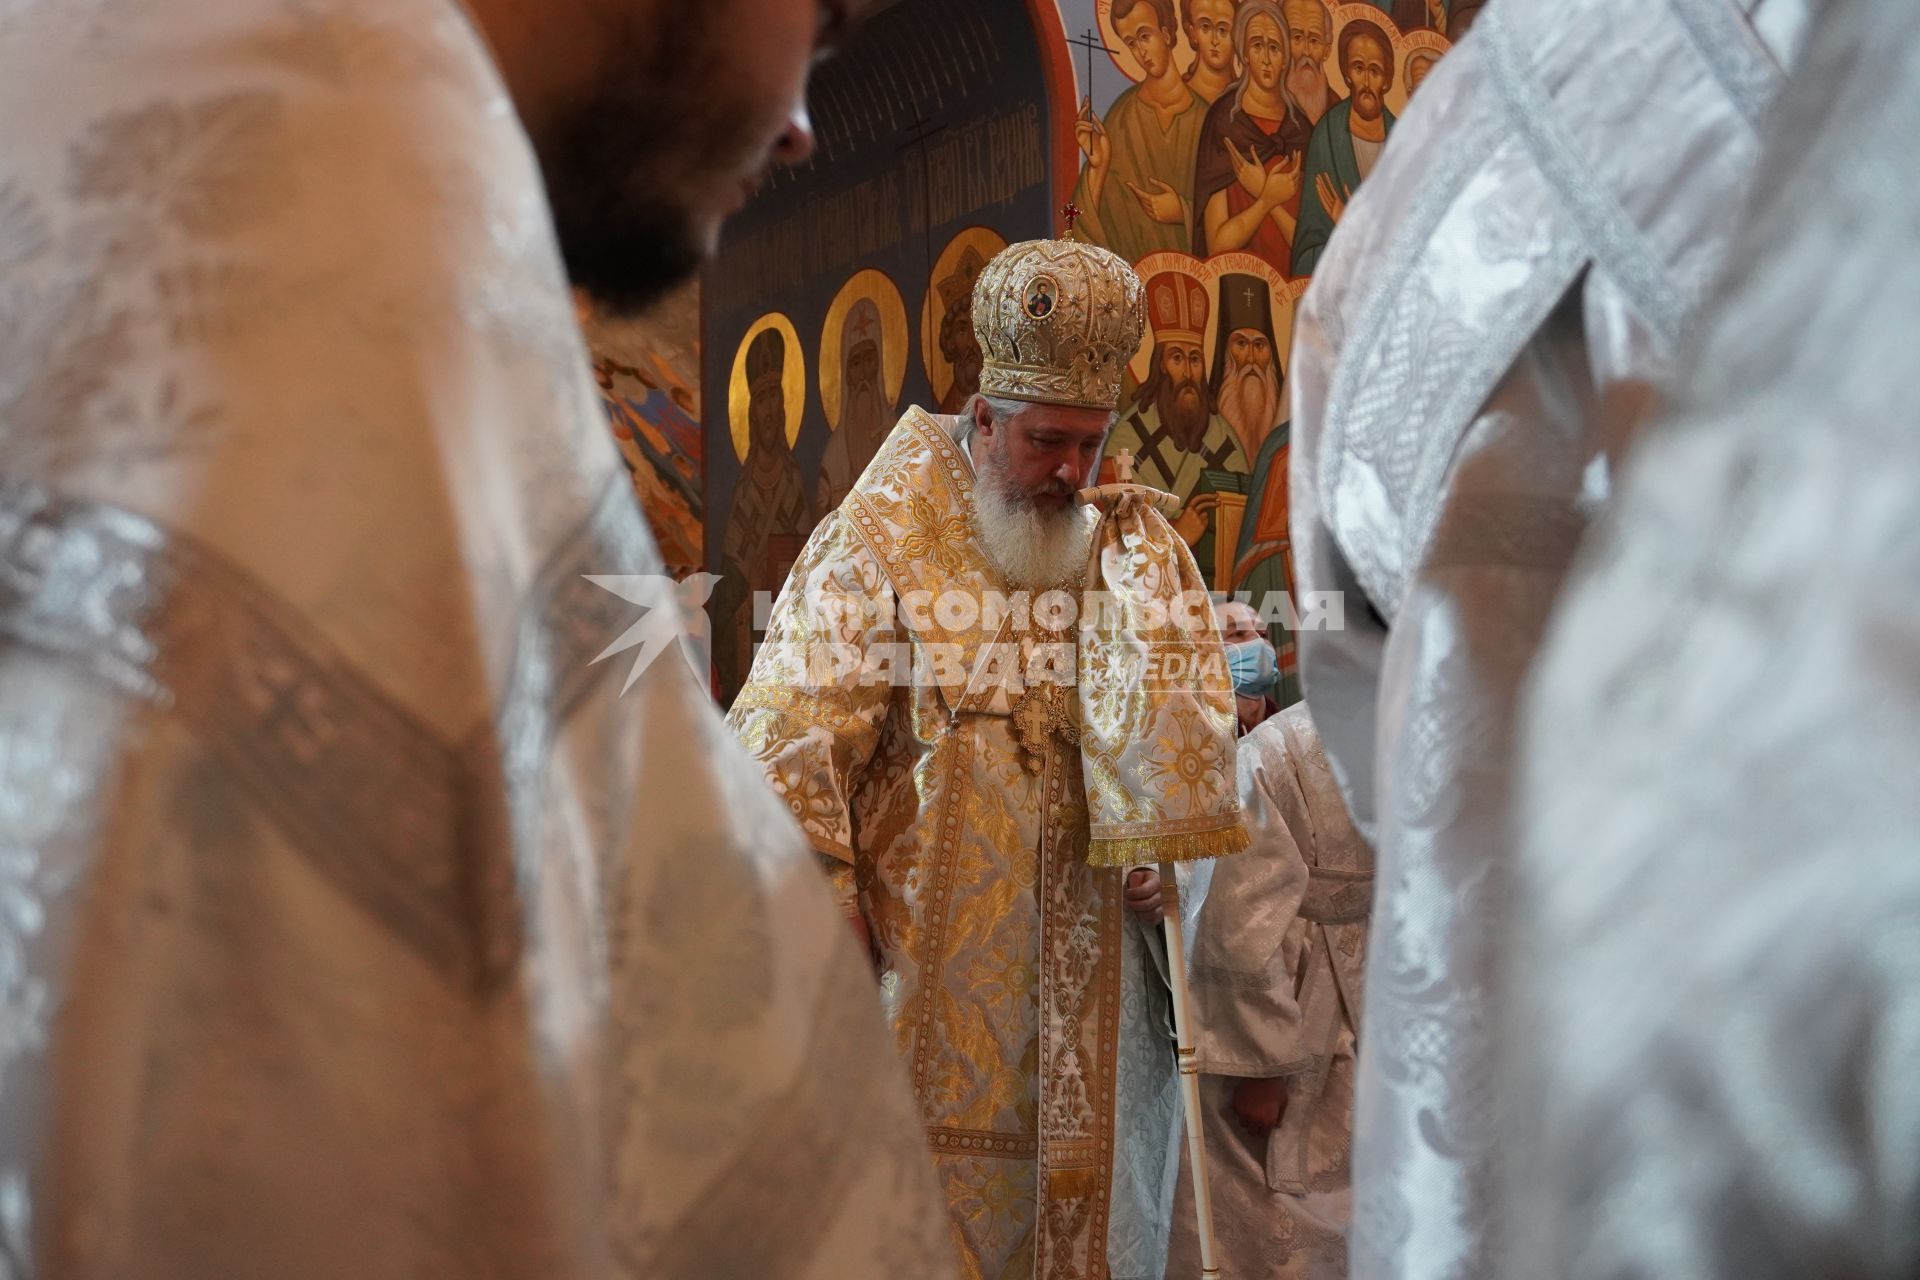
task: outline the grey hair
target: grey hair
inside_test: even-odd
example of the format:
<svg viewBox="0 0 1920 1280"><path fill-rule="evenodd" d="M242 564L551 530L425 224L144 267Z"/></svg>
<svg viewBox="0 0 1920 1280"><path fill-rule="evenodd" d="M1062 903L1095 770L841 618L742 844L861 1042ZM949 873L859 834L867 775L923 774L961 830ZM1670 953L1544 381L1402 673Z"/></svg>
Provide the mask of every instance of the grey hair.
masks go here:
<svg viewBox="0 0 1920 1280"><path fill-rule="evenodd" d="M976 393L964 405L961 412L961 420L954 433L956 440L964 444L970 441L977 429L977 405L985 402L995 423L1008 423L1033 407L1031 402Z"/></svg>
<svg viewBox="0 0 1920 1280"><path fill-rule="evenodd" d="M1011 423L1021 415L1036 407L1034 402L992 396L976 393L964 405L954 433L955 439L962 444L968 443L977 431L977 404L985 403L995 423ZM1110 432L1120 416L1117 410L1110 414L1103 433Z"/></svg>

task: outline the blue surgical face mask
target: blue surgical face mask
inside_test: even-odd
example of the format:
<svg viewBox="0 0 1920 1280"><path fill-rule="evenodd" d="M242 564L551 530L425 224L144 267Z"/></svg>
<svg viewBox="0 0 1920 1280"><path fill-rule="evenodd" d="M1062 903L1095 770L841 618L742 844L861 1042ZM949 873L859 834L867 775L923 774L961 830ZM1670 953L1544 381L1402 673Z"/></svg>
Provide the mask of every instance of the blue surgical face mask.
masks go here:
<svg viewBox="0 0 1920 1280"><path fill-rule="evenodd" d="M1232 680L1237 694L1252 697L1264 696L1271 692L1277 683L1277 658L1273 647L1265 641L1256 639L1228 645L1227 653Z"/></svg>

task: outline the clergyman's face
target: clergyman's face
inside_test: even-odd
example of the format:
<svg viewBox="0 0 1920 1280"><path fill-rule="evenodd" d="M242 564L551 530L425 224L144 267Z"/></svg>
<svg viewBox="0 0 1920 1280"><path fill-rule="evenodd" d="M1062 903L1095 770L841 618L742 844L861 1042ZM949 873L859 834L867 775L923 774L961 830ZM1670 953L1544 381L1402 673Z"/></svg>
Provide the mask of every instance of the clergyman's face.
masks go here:
<svg viewBox="0 0 1920 1280"><path fill-rule="evenodd" d="M1264 90L1273 91L1280 83L1287 69L1287 51L1284 37L1279 26L1268 15L1260 14L1251 19L1246 34L1243 55L1252 79Z"/></svg>
<svg viewBox="0 0 1920 1280"><path fill-rule="evenodd" d="M1080 510L1076 492L1089 481L1112 416L1099 410L1038 404L1025 405L1006 418L997 417L990 404L976 400L971 406L975 430L969 447L975 467L974 526L983 555L1014 585L1036 590L1085 577L1092 525Z"/></svg>
<svg viewBox="0 0 1920 1280"><path fill-rule="evenodd" d="M1231 77L1234 56L1232 37L1235 7L1232 0L1192 0L1188 13L1190 20L1185 29L1188 40L1195 50L1198 60L1212 71Z"/></svg>
<svg viewBox="0 0 1920 1280"><path fill-rule="evenodd" d="M1173 35L1160 26L1157 12L1153 5L1140 0L1115 24L1122 40L1144 71L1147 79L1159 79L1167 74L1172 64Z"/></svg>
<svg viewBox="0 0 1920 1280"><path fill-rule="evenodd" d="M1264 627L1257 612L1250 604L1240 601L1227 601L1215 611L1221 630L1222 641L1230 645L1265 639Z"/></svg>
<svg viewBox="0 0 1920 1280"><path fill-rule="evenodd" d="M1350 41L1344 66L1355 114L1368 121L1380 119L1384 108L1384 94L1392 82L1390 53L1371 35L1361 34Z"/></svg>
<svg viewBox="0 0 1920 1280"><path fill-rule="evenodd" d="M872 0L703 0L697 4L663 4L656 0L576 0L587 5L586 20L596 25L592 67L550 102L531 127L563 254L572 279L611 311L637 311L694 273L717 245L722 223L748 199L771 166L804 162L814 146L804 98L811 67L863 13Z"/></svg>
<svg viewBox="0 0 1920 1280"><path fill-rule="evenodd" d="M975 437L989 450L1014 492L1043 511L1065 511L1075 505L1077 491L1088 483L1098 462L1112 415L1095 409L1037 403L1008 421L996 423Z"/></svg>

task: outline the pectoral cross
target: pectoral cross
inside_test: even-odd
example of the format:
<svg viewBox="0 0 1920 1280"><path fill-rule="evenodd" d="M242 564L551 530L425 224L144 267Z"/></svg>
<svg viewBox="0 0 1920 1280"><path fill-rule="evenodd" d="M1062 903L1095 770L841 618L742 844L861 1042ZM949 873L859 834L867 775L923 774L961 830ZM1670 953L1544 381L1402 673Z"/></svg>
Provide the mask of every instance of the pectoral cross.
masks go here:
<svg viewBox="0 0 1920 1280"><path fill-rule="evenodd" d="M1057 736L1069 744L1078 744L1081 735L1072 723L1066 707L1064 689L1059 684L1050 681L1027 686L1012 714L1012 724L1019 741L1027 771L1037 773L1042 767L1050 740Z"/></svg>
<svg viewBox="0 0 1920 1280"><path fill-rule="evenodd" d="M1118 483L1123 484L1132 484L1135 460L1130 450L1123 448L1114 459L1115 470Z"/></svg>

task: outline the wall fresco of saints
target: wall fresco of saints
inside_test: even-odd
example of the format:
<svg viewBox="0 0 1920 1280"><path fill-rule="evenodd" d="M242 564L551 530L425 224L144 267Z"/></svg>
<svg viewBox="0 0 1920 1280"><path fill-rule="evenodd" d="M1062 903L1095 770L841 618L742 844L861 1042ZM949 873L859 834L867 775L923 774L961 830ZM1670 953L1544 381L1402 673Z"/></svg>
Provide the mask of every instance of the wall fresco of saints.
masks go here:
<svg viewBox="0 0 1920 1280"><path fill-rule="evenodd" d="M1288 524L1288 361L1294 308L1353 193L1371 172L1410 95L1478 13L1479 0L1384 0L1331 5L1322 0L1060 0L1066 28L1074 34L1082 97L1074 127L1081 163L1073 201L1083 214L1075 234L1127 256L1147 284L1149 325L1107 453L1131 450L1141 479L1187 500L1178 526L1215 590L1246 594L1270 622L1283 669L1282 703L1299 697L1285 599L1293 580Z"/></svg>
<svg viewBox="0 0 1920 1280"><path fill-rule="evenodd" d="M1054 0L902 0L877 14L845 51L817 74L809 100L821 146L807 167L772 177L765 193L729 224L718 259L702 278L705 349L705 567L720 577L709 602L717 689L724 702L738 691L762 633L764 605L781 587L808 537L853 487L909 403L955 413L977 389L982 359L971 324L972 286L983 268L1010 240L1052 234L1057 206L1056 141L1034 7Z"/></svg>
<svg viewBox="0 0 1920 1280"><path fill-rule="evenodd" d="M751 643L759 637L752 613L754 592L778 590L812 530L850 491L899 419L910 383L926 390L917 400L942 413L956 413L978 389L982 358L971 324L971 295L979 271L1009 242L997 230L978 226L964 228L939 248L921 293L916 344L903 292L887 273L870 267L854 272L833 294L815 340L809 343L786 314L768 312L749 326L738 344L725 391L732 459L740 466L714 569L723 578L713 597L719 684L730 691L751 661ZM803 426L816 408L826 430L817 452L798 449Z"/></svg>

